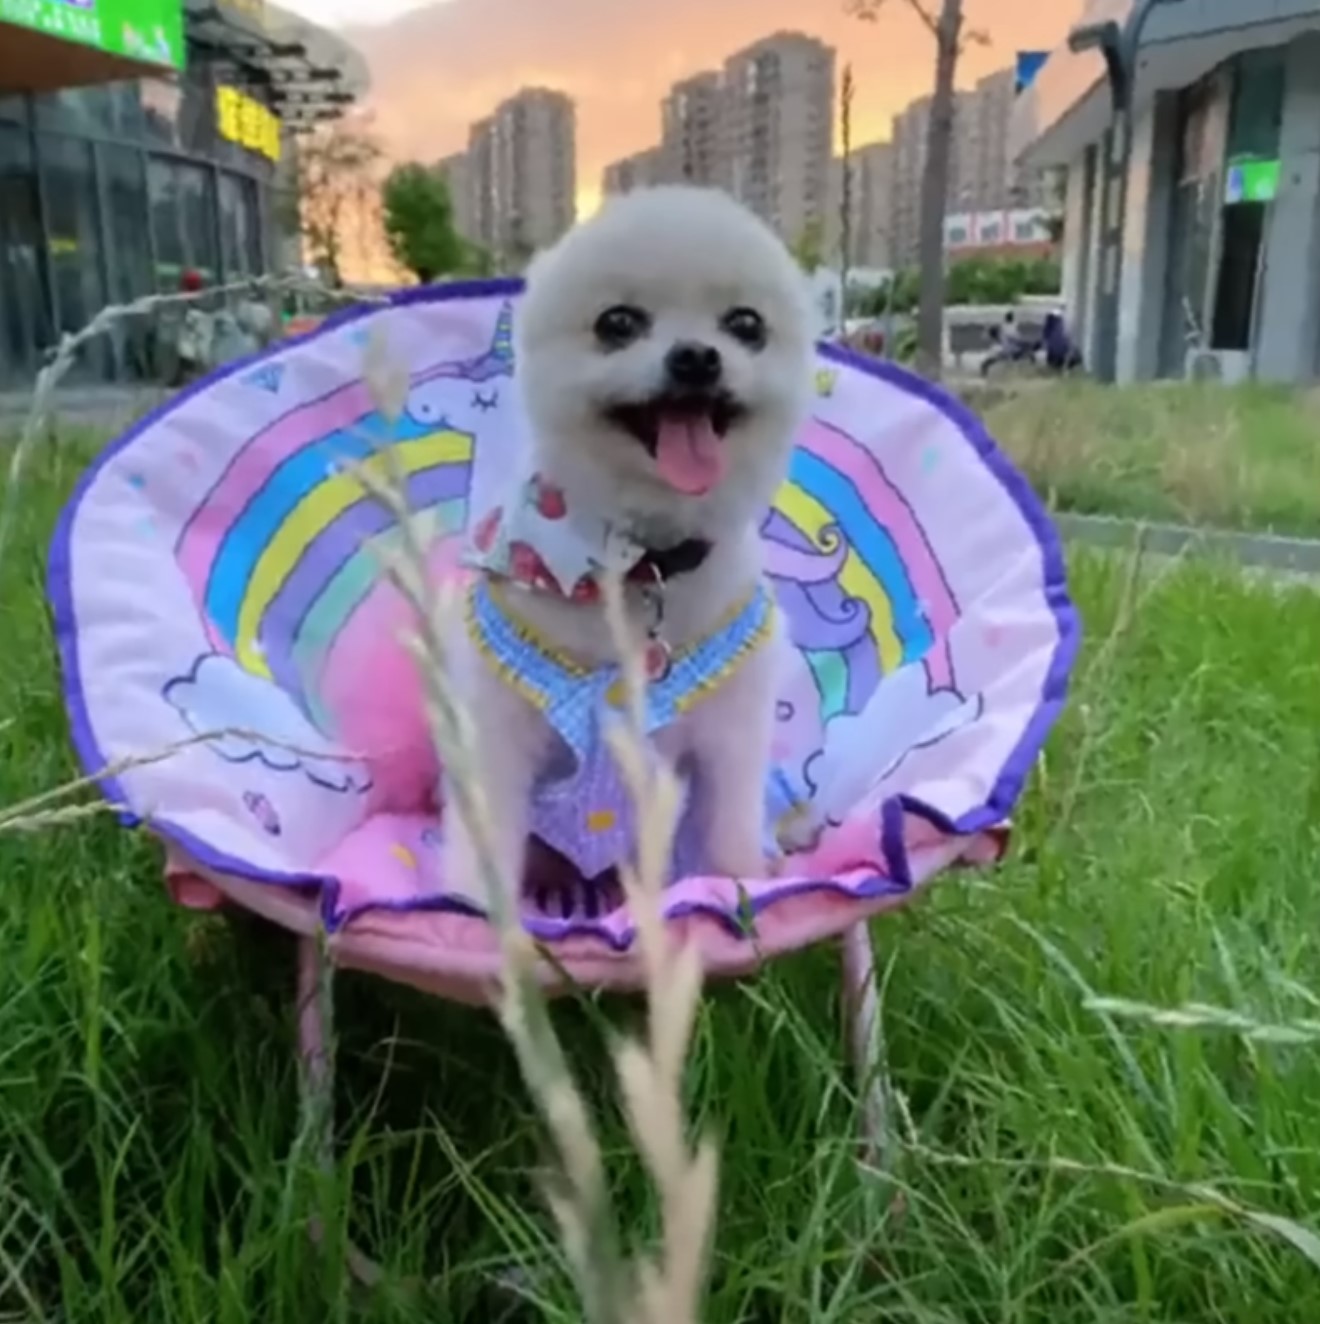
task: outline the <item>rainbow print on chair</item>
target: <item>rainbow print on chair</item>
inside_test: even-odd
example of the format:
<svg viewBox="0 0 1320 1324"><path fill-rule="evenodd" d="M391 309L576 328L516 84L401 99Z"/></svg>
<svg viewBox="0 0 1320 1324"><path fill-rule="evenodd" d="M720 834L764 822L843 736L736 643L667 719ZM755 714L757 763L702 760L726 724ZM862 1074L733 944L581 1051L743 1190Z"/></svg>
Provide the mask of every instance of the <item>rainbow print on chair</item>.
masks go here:
<svg viewBox="0 0 1320 1324"><path fill-rule="evenodd" d="M184 392L102 454L70 502L54 541L50 578L75 744L89 769L172 745L171 760L132 768L106 783L107 794L169 844L172 869L295 927L300 914L421 982L472 979L498 959L482 916L448 893L438 871L444 820L416 688L396 681L400 606L384 570L402 537L389 512L362 487L355 466L403 476L437 575L455 574L463 532L524 442L512 334L519 288L508 281L412 290L383 307L354 311ZM821 346L814 415L800 438L789 477L763 521L766 563L791 639L778 708L777 759L798 805L786 868L774 879L678 878L667 896L668 914L700 943L711 969L740 969L902 901L949 863L994 857L1014 802L1063 700L1078 637L1056 536L1031 491L963 406L898 369ZM586 894L526 899L527 927L559 948L567 966L627 983L633 932L627 912ZM405 407L393 423L377 414L363 380L364 351L377 339L409 370Z"/></svg>

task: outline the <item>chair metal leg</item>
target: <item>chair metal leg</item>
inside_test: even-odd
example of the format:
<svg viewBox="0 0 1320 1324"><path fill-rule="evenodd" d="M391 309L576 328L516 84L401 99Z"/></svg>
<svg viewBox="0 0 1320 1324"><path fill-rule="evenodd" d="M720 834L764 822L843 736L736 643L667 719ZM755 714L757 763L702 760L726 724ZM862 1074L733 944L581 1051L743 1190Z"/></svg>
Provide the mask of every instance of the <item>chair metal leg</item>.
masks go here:
<svg viewBox="0 0 1320 1324"><path fill-rule="evenodd" d="M319 933L300 937L298 947L297 1013L303 1114L319 1167L328 1173L333 1164L333 1091L334 1087L332 965L323 951ZM382 1279L382 1269L350 1243L346 1252L346 1263L352 1277L365 1287L375 1287ZM312 1241L319 1246L324 1241L325 1229L321 1217L313 1217L308 1227Z"/></svg>
<svg viewBox="0 0 1320 1324"><path fill-rule="evenodd" d="M868 925L862 921L848 929L843 936L843 1000L846 1031L861 1098L860 1125L864 1160L887 1172L891 1148L888 1078L875 969L875 957Z"/></svg>

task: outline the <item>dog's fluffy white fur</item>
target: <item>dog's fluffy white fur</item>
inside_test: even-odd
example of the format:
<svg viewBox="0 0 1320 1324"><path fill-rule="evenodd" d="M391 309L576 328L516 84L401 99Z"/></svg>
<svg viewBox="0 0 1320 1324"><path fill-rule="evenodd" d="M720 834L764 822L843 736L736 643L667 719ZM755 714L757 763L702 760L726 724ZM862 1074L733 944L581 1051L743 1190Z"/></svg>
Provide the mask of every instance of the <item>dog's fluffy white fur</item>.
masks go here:
<svg viewBox="0 0 1320 1324"><path fill-rule="evenodd" d="M812 315L806 281L784 245L768 227L723 192L674 185L637 192L609 203L533 263L516 326L518 379L528 420L533 467L567 494L568 508L608 513L648 546L664 548L693 537L709 540L712 550L699 569L672 579L664 594L664 637L675 650L711 631L762 577L759 523L786 472L796 434L807 414L812 388ZM714 871L739 878L763 874L764 785L773 735L778 647L762 647L656 742L657 750L696 779L707 855ZM610 405L652 398L666 388L666 357L677 344L715 347L723 363L723 385L746 410L723 437L727 466L721 480L705 495L683 495L659 476L653 455L606 414ZM529 796L557 737L535 711L485 663L464 636L455 642L455 677L477 727L481 775L491 797L496 845L505 877L521 879L525 857ZM510 605L535 628L586 664L607 664L616 654L601 605L578 605L546 593L524 593ZM446 886L480 898L471 838L451 799L446 825ZM603 348L594 329L603 311L622 305L642 309L650 329L626 347ZM732 309L752 309L764 320L765 343L759 348L733 336L723 323ZM641 629L642 604L629 602Z"/></svg>

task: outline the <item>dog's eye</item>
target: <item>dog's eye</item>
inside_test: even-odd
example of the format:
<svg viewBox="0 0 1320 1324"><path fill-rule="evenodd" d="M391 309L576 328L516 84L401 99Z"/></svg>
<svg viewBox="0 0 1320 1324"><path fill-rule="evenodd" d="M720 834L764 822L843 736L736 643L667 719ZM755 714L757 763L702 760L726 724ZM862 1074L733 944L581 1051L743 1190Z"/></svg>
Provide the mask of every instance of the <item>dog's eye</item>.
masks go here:
<svg viewBox="0 0 1320 1324"><path fill-rule="evenodd" d="M594 325L594 334L601 345L608 349L622 349L639 339L650 329L650 319L644 310L630 305L618 305L601 312Z"/></svg>
<svg viewBox="0 0 1320 1324"><path fill-rule="evenodd" d="M753 309L745 307L738 307L732 309L725 314L721 322L722 329L730 336L750 349L757 350L764 348L767 340L767 329L763 317Z"/></svg>

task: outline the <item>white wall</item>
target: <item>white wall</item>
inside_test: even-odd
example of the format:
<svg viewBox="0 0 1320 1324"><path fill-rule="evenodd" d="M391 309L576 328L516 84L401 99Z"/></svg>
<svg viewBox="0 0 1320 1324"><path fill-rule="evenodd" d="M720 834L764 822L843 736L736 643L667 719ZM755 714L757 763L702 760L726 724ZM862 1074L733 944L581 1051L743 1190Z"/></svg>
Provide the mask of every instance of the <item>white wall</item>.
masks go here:
<svg viewBox="0 0 1320 1324"><path fill-rule="evenodd" d="M1288 48L1284 108L1280 146L1281 174L1278 194L1273 204L1267 232L1255 370L1261 379L1288 382L1310 380L1320 368L1320 37L1319 33L1297 40Z"/></svg>
<svg viewBox="0 0 1320 1324"><path fill-rule="evenodd" d="M1089 343L1089 322L1093 299L1095 235L1094 195L1095 181L1093 152L1085 149L1067 167L1064 201L1064 225L1061 294L1070 329L1078 344L1084 346Z"/></svg>
<svg viewBox="0 0 1320 1324"><path fill-rule="evenodd" d="M1103 141L1093 147L1091 174L1092 182L1089 197L1089 212L1082 321L1077 334L1087 363L1094 364L1097 356L1097 322L1096 311L1099 298L1102 266L1100 241L1104 225L1104 193L1103 180L1105 165Z"/></svg>
<svg viewBox="0 0 1320 1324"><path fill-rule="evenodd" d="M1124 248L1119 307L1117 378L1123 384L1154 378L1158 373L1160 337L1164 312L1172 192L1176 165L1177 109L1173 95L1161 94L1139 112L1133 126L1132 153L1124 228Z"/></svg>

